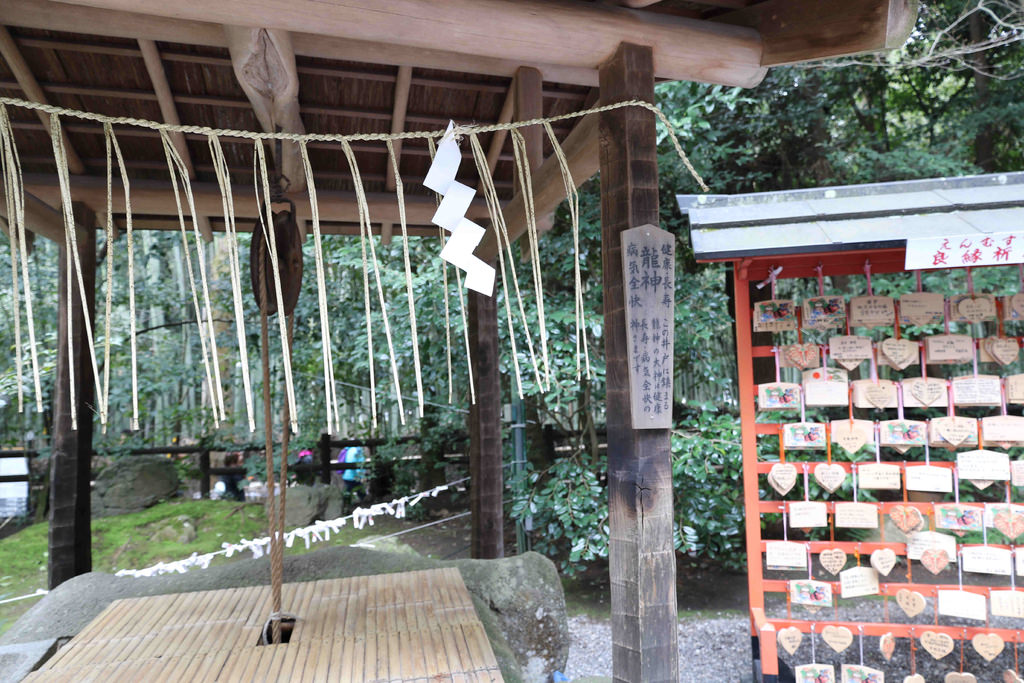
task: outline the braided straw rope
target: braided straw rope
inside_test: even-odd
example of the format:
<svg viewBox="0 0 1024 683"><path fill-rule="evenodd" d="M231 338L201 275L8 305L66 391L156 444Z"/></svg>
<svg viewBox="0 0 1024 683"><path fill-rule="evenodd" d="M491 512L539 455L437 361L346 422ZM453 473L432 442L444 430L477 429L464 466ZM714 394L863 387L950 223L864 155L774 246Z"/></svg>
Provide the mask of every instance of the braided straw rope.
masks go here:
<svg viewBox="0 0 1024 683"><path fill-rule="evenodd" d="M352 134L299 133L246 131L190 125L170 124L131 117L115 117L87 112L5 96L0 98L0 104L4 104L92 121L198 135L268 140L339 142L346 141L374 141L442 138L445 130L429 131L409 131L400 133ZM692 165L681 145L675 128L657 105L641 100L635 99L592 107L585 110L549 117L544 117L501 124L456 126L452 132L458 136L470 133L486 133L579 118L591 114L610 111L625 107L637 106L652 111L664 125L681 160L704 192L711 191Z"/></svg>
<svg viewBox="0 0 1024 683"><path fill-rule="evenodd" d="M195 216L195 204L185 164L169 139L170 132L207 135L225 215L232 292L249 430L256 428L241 303L241 272L229 171L220 143L220 137L253 140L256 193L268 211L259 215L265 236L269 219L269 183L263 140L285 140L299 144L311 203L325 373L325 400L328 430L340 428L326 297L326 276L322 258L321 232L313 173L306 148L309 141L340 142L352 171L360 218L368 360L373 424L377 424L376 386L369 274L371 264L386 338L399 413L404 423L398 368L381 278L380 266L371 233L368 206L350 141L384 141L394 175L403 237L403 253L419 411L422 416L424 397L408 248L403 188L393 141L425 138L433 158L437 141L446 131L416 131L382 134L308 134L248 131L163 123L130 117L109 116L0 96L0 153L11 232L11 263L15 297L16 356L21 364L21 331L18 307L18 265L21 269L38 408L41 394L24 233L24 201L20 168L6 105L48 113L66 226L66 239L73 265L66 274L69 295L76 279L82 292L82 273L75 248L68 169L60 131L60 115L103 124L107 157L107 237L112 247L113 161L116 157L122 183L127 222L132 394L131 428L138 429L138 394L132 214L128 176L113 125L125 125L159 131L176 200L183 251L193 302L214 425L227 418L202 241L195 220L192 225L200 283L193 274L181 190L190 213ZM577 378L585 364L587 375L591 374L579 259L579 198L564 154L550 123L633 106L651 110L663 124L682 162L704 190L708 189L685 155L673 125L655 104L631 99L556 116L502 124L454 126L450 135L468 138L495 233L513 364L519 395L523 393L511 300L513 293L535 380L540 388L550 387L550 370L531 173L520 128L543 124L559 165L569 205L575 254L576 348ZM535 348L513 259L510 237L478 135L503 130L511 132L516 172L523 194L527 218L528 245L537 309L539 353ZM106 425L109 397L111 270L108 262L103 384L97 404L101 424ZM297 409L285 322L279 321L290 430L297 431ZM445 292L445 338L449 401L454 400L452 338L447 266L442 262L441 284ZM455 271L471 398L475 404L475 389L470 361L466 306L460 271ZM88 326L91 365L97 386L101 384L91 331ZM274 295L280 304L281 286L274 266ZM72 376L72 423L77 428L74 397L76 390ZM277 262L276 244L268 242L271 263Z"/></svg>

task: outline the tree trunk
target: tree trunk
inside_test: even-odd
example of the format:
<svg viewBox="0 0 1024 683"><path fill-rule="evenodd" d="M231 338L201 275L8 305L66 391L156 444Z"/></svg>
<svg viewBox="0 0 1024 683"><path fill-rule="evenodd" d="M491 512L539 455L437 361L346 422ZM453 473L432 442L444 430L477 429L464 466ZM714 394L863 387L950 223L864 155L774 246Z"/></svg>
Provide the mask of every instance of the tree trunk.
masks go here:
<svg viewBox="0 0 1024 683"><path fill-rule="evenodd" d="M613 675L615 680L648 683L678 681L677 614L673 534L672 475L668 429L636 430L632 429L620 232L646 224L659 224L658 178L655 118L651 112L637 108L622 108L600 114L600 164L605 347L607 374L607 406L611 590ZM612 57L599 68L601 100L608 103L636 99L654 102L653 54L651 48L623 43Z"/></svg>
<svg viewBox="0 0 1024 683"><path fill-rule="evenodd" d="M988 59L984 51L978 51L968 58L974 70L973 74L975 94L975 101L974 112L985 112L988 106L990 77ZM986 122L981 125L976 133L974 141L974 149L975 163L987 173L995 172L994 147L995 133L991 124ZM970 15L969 23L971 42L978 43L985 39L988 29L984 17L980 11L975 11Z"/></svg>
<svg viewBox="0 0 1024 683"><path fill-rule="evenodd" d="M54 397L53 448L51 458L50 490L48 583L50 590L76 575L91 572L91 510L90 489L94 400L95 388L86 333L86 322L72 257L61 247L59 267L58 351ZM78 234L78 249L85 289L86 302L91 320L94 315L96 258L95 214L82 204L74 204L75 224L83 228ZM74 353L73 368L75 379L77 430L72 430L70 385L72 366L68 353L69 334ZM71 291L68 291L66 275L71 270ZM71 310L71 323L69 328L67 316L69 306Z"/></svg>

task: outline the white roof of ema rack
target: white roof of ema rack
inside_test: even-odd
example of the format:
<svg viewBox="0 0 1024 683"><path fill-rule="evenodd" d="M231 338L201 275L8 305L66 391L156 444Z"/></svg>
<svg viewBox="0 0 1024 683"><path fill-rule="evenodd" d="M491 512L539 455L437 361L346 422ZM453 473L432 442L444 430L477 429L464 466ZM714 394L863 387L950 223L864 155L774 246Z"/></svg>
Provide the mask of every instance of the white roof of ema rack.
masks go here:
<svg viewBox="0 0 1024 683"><path fill-rule="evenodd" d="M907 239L976 233L997 233L1024 230L1024 172L1007 173L736 195L676 195L681 210L689 215L694 253L698 260L728 260L765 254L807 253L904 246Z"/></svg>

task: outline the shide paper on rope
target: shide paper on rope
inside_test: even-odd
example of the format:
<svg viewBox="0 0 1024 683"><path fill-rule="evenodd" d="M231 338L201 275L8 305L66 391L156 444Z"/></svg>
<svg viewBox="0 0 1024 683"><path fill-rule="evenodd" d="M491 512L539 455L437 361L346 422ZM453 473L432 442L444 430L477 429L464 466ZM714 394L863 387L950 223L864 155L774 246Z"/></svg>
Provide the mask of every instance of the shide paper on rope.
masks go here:
<svg viewBox="0 0 1024 683"><path fill-rule="evenodd" d="M461 153L456 136L452 134L455 124L449 123L446 133L437 147L437 152L424 180L424 186L442 195L442 199L431 221L452 233L441 252L441 258L466 272L466 284L467 288L492 297L495 278L495 269L474 255L473 251L483 238L485 229L465 217L475 194L475 190L455 180L461 160Z"/></svg>

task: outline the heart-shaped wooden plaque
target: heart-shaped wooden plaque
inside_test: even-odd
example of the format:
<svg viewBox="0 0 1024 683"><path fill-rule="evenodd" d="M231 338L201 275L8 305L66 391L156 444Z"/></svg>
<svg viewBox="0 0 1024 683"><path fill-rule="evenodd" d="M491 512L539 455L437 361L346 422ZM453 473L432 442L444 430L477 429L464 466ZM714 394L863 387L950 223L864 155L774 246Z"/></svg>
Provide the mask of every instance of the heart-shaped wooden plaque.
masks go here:
<svg viewBox="0 0 1024 683"><path fill-rule="evenodd" d="M823 568L832 574L837 575L844 567L847 561L847 555L842 549L836 548L821 551L819 556L819 560Z"/></svg>
<svg viewBox="0 0 1024 683"><path fill-rule="evenodd" d="M921 634L920 641L923 648L935 659L940 659L946 656L952 652L954 648L954 642L951 636L946 634L932 631L926 631Z"/></svg>
<svg viewBox="0 0 1024 683"><path fill-rule="evenodd" d="M923 595L918 592L907 589L900 589L896 595L896 601L899 606L910 619L922 613L926 606L926 601Z"/></svg>
<svg viewBox="0 0 1024 683"><path fill-rule="evenodd" d="M822 638L834 651L838 653L843 651L849 647L853 640L853 634L847 627L841 626L828 625L822 629Z"/></svg>

